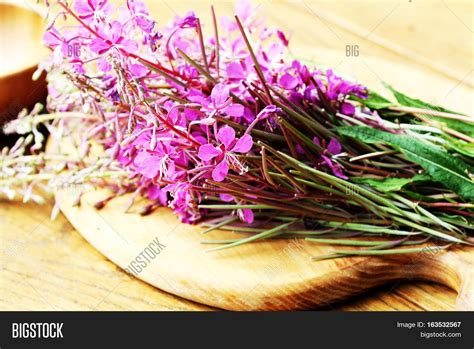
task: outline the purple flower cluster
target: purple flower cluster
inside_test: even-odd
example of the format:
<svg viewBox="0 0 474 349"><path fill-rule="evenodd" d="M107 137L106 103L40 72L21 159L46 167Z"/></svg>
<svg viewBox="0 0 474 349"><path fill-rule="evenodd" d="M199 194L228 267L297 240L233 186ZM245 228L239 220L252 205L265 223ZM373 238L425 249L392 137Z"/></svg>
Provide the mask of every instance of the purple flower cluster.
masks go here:
<svg viewBox="0 0 474 349"><path fill-rule="evenodd" d="M82 101L101 117L101 125L94 125L94 133L106 149L106 154L128 172L136 185L136 191L159 204L171 207L183 221L193 223L207 213L198 206L207 197L218 197L223 202L247 203L251 197L247 189L248 182L266 189L259 169L252 161L261 154L258 135L269 135L279 140L288 138L280 122L290 117L287 107L297 110L312 106L352 115L357 107L348 99L352 96L366 98L366 88L338 77L331 71L312 69L297 60L290 62L285 61L288 39L281 31L269 29L255 14L251 3L243 1L238 4L237 12L245 31L258 38L251 55L242 29L234 19L223 18L218 37L203 38L199 20L192 11L159 29L143 3L138 0L127 0L126 5L116 9L105 0L76 0L72 7L61 1L55 5L70 23L65 28L53 23L44 35L44 41L53 51L52 70L59 70L73 81ZM339 159L345 154L337 138L319 134L311 137L315 145L322 149L321 153L311 155L313 166L342 178L347 178ZM308 145L295 138L291 147L280 142L279 150L305 159ZM68 103L71 93L62 93L52 81L50 89L55 92L55 104L77 106L77 103ZM250 209L239 209L236 213L244 222L251 223L255 217ZM81 46L80 55L71 57L67 53L71 45ZM228 188L238 182L242 192Z"/></svg>

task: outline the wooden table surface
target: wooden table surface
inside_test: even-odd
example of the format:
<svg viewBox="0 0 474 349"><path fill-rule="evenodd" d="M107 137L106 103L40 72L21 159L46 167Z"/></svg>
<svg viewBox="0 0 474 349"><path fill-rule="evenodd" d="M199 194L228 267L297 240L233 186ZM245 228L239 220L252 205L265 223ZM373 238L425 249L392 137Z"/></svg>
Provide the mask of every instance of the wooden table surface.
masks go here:
<svg viewBox="0 0 474 349"><path fill-rule="evenodd" d="M433 76L433 85L421 86L410 80L403 87L404 91L448 107L473 114L472 94L474 82L473 55L473 2L469 0L461 1L407 1L295 1L257 0L253 2L271 24L291 32L291 47L295 56L318 60L318 47L332 49L340 53L340 61L327 63L344 71L344 66L358 64L371 73L366 85L377 86L386 72L376 71L364 61L364 57L375 56L414 68ZM61 215L54 221L49 220L51 204L40 206L0 199L0 310L206 310L210 308L165 293L127 275L87 243ZM456 293L442 285L414 282L388 285L342 303L328 305L325 310L448 310L454 307ZM151 1L147 1L151 10L162 23L175 14L182 14L193 8L205 24L209 22L209 1ZM218 14L232 14L232 2L215 1ZM346 45L358 45L360 53L359 57L346 57Z"/></svg>

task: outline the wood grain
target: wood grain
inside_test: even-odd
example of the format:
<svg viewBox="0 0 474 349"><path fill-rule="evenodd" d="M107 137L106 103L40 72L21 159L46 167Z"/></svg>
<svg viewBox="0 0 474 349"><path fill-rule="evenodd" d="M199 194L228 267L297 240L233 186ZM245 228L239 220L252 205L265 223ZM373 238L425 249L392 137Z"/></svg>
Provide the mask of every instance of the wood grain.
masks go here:
<svg viewBox="0 0 474 349"><path fill-rule="evenodd" d="M423 279L440 283L450 287L459 293L456 310L474 310L474 287L473 280L474 249L452 249L447 252L441 251L380 258L367 258L359 257L328 260L317 262L311 261L311 256L330 254L339 248L295 239L267 240L207 254L201 240L206 239L234 239L242 234L222 231L214 231L203 236L198 233L204 229L194 226L180 223L177 217L167 208L160 208L148 216L143 217L136 213L123 214L123 210L130 198L128 194L113 200L100 210L94 209L94 204L108 197L110 193L104 190L86 192L82 197L82 204L78 207L72 206L76 196L68 190L61 190L56 196L63 213L84 238L111 260L124 269L130 269L131 263L154 241L158 241L162 248L135 276L163 290L200 303L229 310L288 310L305 309L324 306L391 281Z"/></svg>
<svg viewBox="0 0 474 349"><path fill-rule="evenodd" d="M207 310L211 308L176 297L146 284L138 279L128 277L123 271L101 254L82 237L62 215L52 222L49 214L52 208L49 204L38 209L38 205L15 202L0 201L0 310ZM350 301L326 305L320 309L349 311L378 310L384 311L397 310L449 310L455 307L456 292L441 285L412 281L408 283L394 283L357 297Z"/></svg>
<svg viewBox="0 0 474 349"><path fill-rule="evenodd" d="M0 293L0 309L5 310L205 310L209 308L159 291L152 287L130 277L105 258L79 235L63 216L59 216L55 221L51 221L49 213L53 207L49 204L40 209L34 204L24 204L20 202L8 202L1 200L0 205L0 240L1 244Z"/></svg>
<svg viewBox="0 0 474 349"><path fill-rule="evenodd" d="M346 1L342 2L290 1L272 1L255 1L271 23L290 29L293 52L297 55L320 61L319 47L328 47L340 52L340 60L324 63L344 69L350 62L369 75L369 83L378 87L380 78L393 83L385 74L397 75L394 71L380 71L362 61L367 57L376 56L432 76L436 84L422 83L416 78L410 79L401 87L407 92L445 106L472 113L472 90L463 82L473 81L472 66L473 59L472 20L472 1L444 1L448 8L440 2L416 1L409 2L387 1ZM125 277L124 273L92 248L61 215L54 223L49 221L50 206L25 205L0 201L0 247L2 254L0 274L0 308L11 310L47 309L84 310L88 309L117 310L204 309L200 305L179 299L137 280L128 278L116 288L117 282ZM392 283L349 301L328 305L322 309L350 310L449 310L455 306L456 292L441 285L411 281L407 283ZM455 69L463 79L448 78L426 66L414 63L402 54L385 49L371 41L374 34L415 51L437 63ZM209 23L209 1L168 1L146 1L162 23L177 13L184 13L193 7L203 18L203 22ZM318 10L322 10L364 28L369 36L364 39L327 22ZM345 56L345 44L359 44L361 51L360 59ZM220 0L216 7L219 14L232 14L232 3ZM19 250L12 260L11 250ZM399 3L398 8L389 13ZM305 50L309 46L315 49Z"/></svg>

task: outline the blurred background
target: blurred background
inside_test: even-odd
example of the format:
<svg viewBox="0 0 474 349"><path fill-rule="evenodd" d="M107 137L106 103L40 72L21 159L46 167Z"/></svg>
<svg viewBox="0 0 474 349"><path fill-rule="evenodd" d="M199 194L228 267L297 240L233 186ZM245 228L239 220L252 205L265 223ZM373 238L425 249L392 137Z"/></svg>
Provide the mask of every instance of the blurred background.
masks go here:
<svg viewBox="0 0 474 349"><path fill-rule="evenodd" d="M473 115L474 57L474 42L473 29L474 1L470 0L399 0L303 1L253 0L254 10L267 19L268 26L282 29L290 39L291 55L323 67L331 67L341 74L355 78L370 87L381 91L381 80L391 84L409 95L462 112ZM89 245L61 215L55 222L49 220L50 206L24 205L0 201L0 242L3 263L0 272L0 310L198 310L206 307L172 296L134 279L126 279L124 273ZM47 52L40 43L45 22L39 16L45 12L42 6L28 0L0 0L0 122L13 117L23 107L30 107L36 102L45 102L45 84L40 75L35 83L31 78L36 65ZM455 302L455 292L442 286L419 282L388 286L344 303L331 305L330 309L345 310L449 310ZM194 10L201 19L205 32L209 33L211 28L210 4L214 3L217 16L235 14L235 1L196 1L144 0L153 16L163 25L173 17ZM0 135L0 143L5 142L5 136ZM124 2L114 0L118 5Z"/></svg>

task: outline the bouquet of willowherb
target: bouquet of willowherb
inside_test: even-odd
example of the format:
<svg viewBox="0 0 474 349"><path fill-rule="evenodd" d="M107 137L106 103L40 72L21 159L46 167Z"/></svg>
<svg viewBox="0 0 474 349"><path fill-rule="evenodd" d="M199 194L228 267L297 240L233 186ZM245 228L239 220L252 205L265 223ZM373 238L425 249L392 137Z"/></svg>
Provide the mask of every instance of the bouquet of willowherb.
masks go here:
<svg viewBox="0 0 474 349"><path fill-rule="evenodd" d="M472 117L453 112L409 97L388 86L396 101L389 100L357 83L345 80L330 70L317 69L297 60L287 61L288 38L281 31L267 28L249 3L241 2L237 6L235 18L223 18L219 27L212 7L213 33L209 39L203 36L200 20L192 11L159 29L142 2L131 0L117 10L105 0L77 0L73 3L59 0L48 5L51 20L43 39L53 54L41 67L48 71L49 89L48 114L39 114L39 109L21 115L5 127L5 131L25 135L10 149L4 149L1 156L0 191L9 196L40 201L39 188L88 183L94 186L111 188L112 196L96 204L97 210L116 196L132 193L131 198L142 196L151 200L139 211L146 215L160 206L169 206L184 223L200 223L209 230L222 229L247 233L242 239L206 242L218 244L213 251L268 238L302 237L314 242L361 247L315 258L331 258L350 255L376 255L421 252L428 241L445 248L455 244L473 244L469 234L474 230L474 123ZM41 152L44 138L37 128L44 124L55 140L71 134L77 140L74 154ZM101 159L91 162L88 156L91 146L103 147Z"/></svg>

